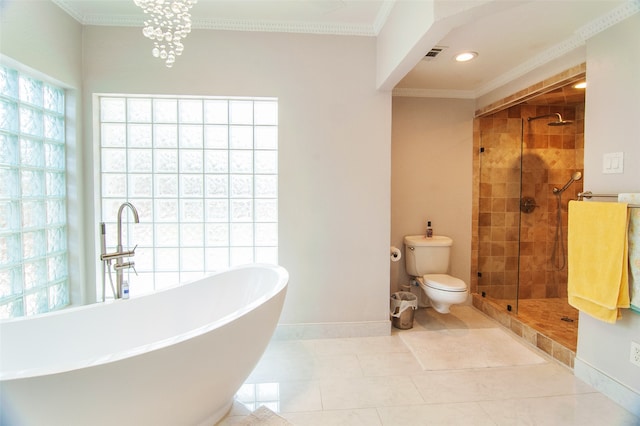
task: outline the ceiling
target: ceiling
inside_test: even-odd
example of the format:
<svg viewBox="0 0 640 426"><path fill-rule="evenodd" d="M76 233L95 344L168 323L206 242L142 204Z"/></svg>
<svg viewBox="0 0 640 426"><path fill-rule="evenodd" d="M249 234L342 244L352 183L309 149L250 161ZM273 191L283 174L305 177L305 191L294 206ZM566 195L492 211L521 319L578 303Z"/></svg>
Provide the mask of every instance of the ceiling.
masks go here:
<svg viewBox="0 0 640 426"><path fill-rule="evenodd" d="M428 60L417 58L415 67L397 84L395 90L426 96L443 96L475 98L583 45L586 39L640 9L639 2L630 0L433 0L436 19L431 39L437 38L435 45L445 49L435 58ZM292 32L365 36L376 37L396 3L408 0L199 0L191 11L194 28ZM85 25L118 25L141 26L145 16L132 0L52 0L77 20ZM463 49L478 52L478 58L466 63L457 63L452 57Z"/></svg>

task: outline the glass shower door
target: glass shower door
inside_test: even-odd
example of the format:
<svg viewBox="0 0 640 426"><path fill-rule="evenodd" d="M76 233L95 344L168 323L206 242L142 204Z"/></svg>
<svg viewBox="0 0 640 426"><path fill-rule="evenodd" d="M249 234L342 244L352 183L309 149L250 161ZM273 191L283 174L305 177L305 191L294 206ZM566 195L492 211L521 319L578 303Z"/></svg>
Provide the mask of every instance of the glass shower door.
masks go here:
<svg viewBox="0 0 640 426"><path fill-rule="evenodd" d="M523 120L519 117L510 118L507 110L480 119L480 146L479 161L480 167L479 180L478 237L478 293L511 311L517 312L518 288L519 284L520 224L521 208L533 208L527 205L529 201L521 196L522 178Z"/></svg>

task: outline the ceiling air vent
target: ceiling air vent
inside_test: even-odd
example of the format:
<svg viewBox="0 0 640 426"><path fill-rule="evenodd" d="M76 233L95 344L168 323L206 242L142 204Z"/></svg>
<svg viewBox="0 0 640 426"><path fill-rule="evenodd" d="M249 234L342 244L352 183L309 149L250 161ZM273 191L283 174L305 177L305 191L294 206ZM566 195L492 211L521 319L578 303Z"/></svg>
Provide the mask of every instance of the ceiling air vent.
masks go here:
<svg viewBox="0 0 640 426"><path fill-rule="evenodd" d="M446 47L440 46L435 46L427 53L423 59L426 60L433 60L442 52L446 49Z"/></svg>

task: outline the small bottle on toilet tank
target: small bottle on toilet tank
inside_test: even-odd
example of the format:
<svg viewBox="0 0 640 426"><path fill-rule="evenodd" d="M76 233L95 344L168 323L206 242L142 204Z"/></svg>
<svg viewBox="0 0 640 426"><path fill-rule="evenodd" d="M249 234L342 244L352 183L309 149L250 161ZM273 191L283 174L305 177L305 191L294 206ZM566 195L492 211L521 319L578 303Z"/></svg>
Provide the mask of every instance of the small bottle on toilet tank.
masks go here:
<svg viewBox="0 0 640 426"><path fill-rule="evenodd" d="M433 230L431 226L431 221L427 221L426 235L426 238L432 238L433 236Z"/></svg>

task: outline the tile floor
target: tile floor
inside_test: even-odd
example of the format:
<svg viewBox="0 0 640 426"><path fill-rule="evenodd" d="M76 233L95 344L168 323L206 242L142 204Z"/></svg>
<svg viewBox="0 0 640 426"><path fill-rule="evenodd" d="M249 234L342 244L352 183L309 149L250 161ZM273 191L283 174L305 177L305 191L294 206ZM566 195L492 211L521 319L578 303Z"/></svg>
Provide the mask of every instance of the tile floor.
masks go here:
<svg viewBox="0 0 640 426"><path fill-rule="evenodd" d="M550 338L575 352L577 345L577 335L579 319L579 311L568 304L567 298L549 298L547 299L523 299L518 302L518 311L517 316L521 318L524 323L528 324L537 330L546 333Z"/></svg>
<svg viewBox="0 0 640 426"><path fill-rule="evenodd" d="M309 340L273 340L260 362L239 392L230 414L218 424L225 426L238 424L255 408L264 405L297 426L362 425L366 426L383 425L606 425L615 426L640 425L640 419L573 376L572 371L552 359L545 353L525 344L496 322L471 306L455 306L449 315L441 315L428 308L416 311L413 329L406 330L392 329L391 336Z"/></svg>

